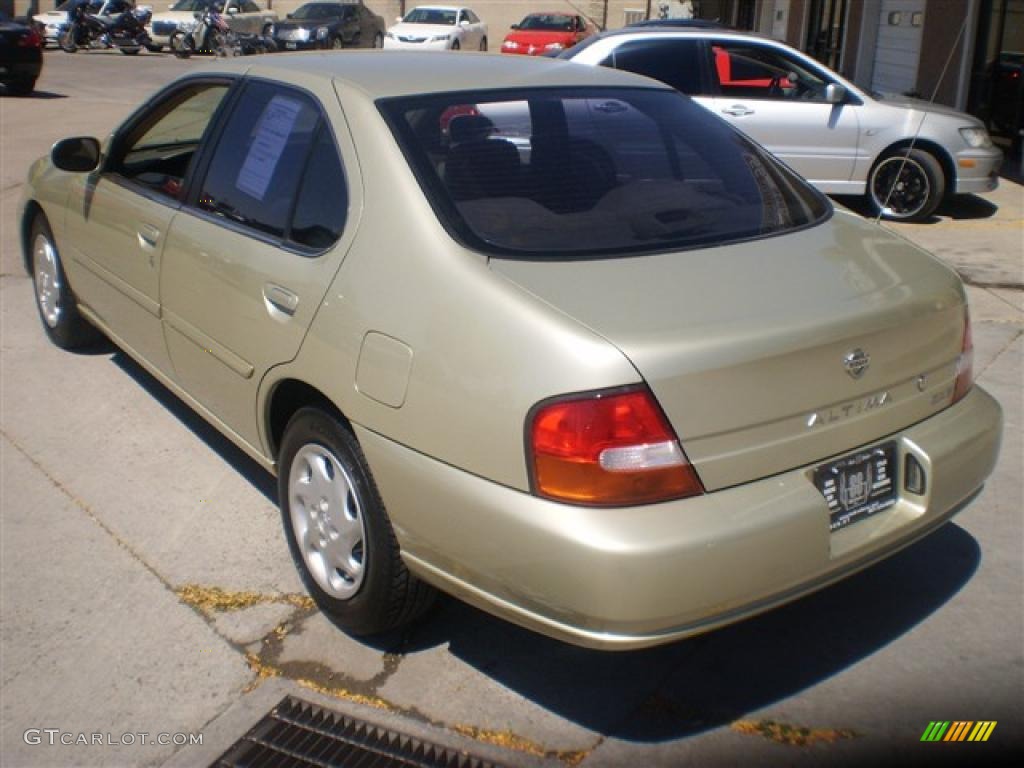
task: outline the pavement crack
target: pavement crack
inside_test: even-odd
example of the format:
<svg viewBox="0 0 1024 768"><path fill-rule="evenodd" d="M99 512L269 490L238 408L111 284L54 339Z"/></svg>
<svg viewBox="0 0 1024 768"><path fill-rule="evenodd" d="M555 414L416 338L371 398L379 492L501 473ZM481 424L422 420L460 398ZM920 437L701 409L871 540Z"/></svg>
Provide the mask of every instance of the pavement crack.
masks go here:
<svg viewBox="0 0 1024 768"><path fill-rule="evenodd" d="M1018 330L1006 343L1001 346L997 352L992 358L990 362L981 369L976 372L974 377L975 381L979 380L983 374L997 362L1024 334L1024 330Z"/></svg>
<svg viewBox="0 0 1024 768"><path fill-rule="evenodd" d="M862 735L850 729L811 728L768 720L751 721L738 719L729 726L732 731L746 735L754 735L761 736L775 743L789 746L806 747L818 743L835 743L839 741L858 738Z"/></svg>
<svg viewBox="0 0 1024 768"><path fill-rule="evenodd" d="M261 604L283 604L307 611L313 611L316 607L314 600L306 595L287 593L264 593L252 591L228 591L215 586L207 586L189 583L175 589L175 593L182 602L210 616L217 613L242 610Z"/></svg>

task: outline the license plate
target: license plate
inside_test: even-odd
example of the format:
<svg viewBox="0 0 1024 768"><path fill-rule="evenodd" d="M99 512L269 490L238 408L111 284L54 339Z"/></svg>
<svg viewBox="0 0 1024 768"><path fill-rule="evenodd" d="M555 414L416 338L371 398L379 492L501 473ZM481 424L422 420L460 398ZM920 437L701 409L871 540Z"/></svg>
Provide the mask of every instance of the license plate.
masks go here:
<svg viewBox="0 0 1024 768"><path fill-rule="evenodd" d="M886 509L896 502L896 443L887 443L843 458L817 468L814 473L814 483L827 502L830 514L830 531L834 532Z"/></svg>
<svg viewBox="0 0 1024 768"><path fill-rule="evenodd" d="M285 45L286 49L293 50L297 49L297 44L294 42L286 42Z"/></svg>

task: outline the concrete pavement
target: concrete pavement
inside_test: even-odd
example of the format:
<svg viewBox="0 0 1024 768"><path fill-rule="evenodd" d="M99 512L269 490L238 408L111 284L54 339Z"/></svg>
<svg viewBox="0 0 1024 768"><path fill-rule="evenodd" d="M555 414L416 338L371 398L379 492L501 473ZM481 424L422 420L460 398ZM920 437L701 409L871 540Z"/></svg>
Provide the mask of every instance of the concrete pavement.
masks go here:
<svg viewBox="0 0 1024 768"><path fill-rule="evenodd" d="M214 759L287 692L415 728L485 751L496 745L510 764L621 765L852 764L885 756L887 762L980 763L1024 743L1024 543L1021 434L1024 337L1024 187L1006 183L994 194L946 204L932 223L891 227L956 266L970 283L978 379L1005 407L1006 429L1000 464L983 493L954 523L890 560L839 585L751 621L670 646L635 653L602 654L552 642L447 599L421 626L373 644L358 643L338 631L304 599L281 533L272 480L120 352L106 345L80 354L63 353L45 342L16 245L12 211L29 161L65 134L105 134L151 90L197 63L164 56L48 52L39 99L0 98L0 667L0 763L7 765L195 765ZM32 743L25 730L48 728L71 734L203 734L203 745L150 744L78 745ZM997 720L990 743L970 745L924 745L918 740L930 720Z"/></svg>

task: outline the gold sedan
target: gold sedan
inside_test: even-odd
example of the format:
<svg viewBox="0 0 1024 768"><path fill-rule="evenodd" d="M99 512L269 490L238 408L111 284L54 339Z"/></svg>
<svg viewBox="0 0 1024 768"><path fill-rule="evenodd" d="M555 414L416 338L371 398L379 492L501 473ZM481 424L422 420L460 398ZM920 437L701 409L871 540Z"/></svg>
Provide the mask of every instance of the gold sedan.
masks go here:
<svg viewBox="0 0 1024 768"><path fill-rule="evenodd" d="M31 169L17 218L44 330L62 348L103 333L278 478L285 535L305 583L322 608L354 634L373 634L408 623L428 608L436 587L526 627L581 645L617 650L667 642L744 618L817 589L886 557L942 525L977 494L996 461L1003 417L995 401L972 381L969 313L959 277L928 254L831 203L749 140L668 87L622 72L523 57L353 53L300 55L218 65L188 74L151 98L104 143L88 138L65 139Z"/></svg>

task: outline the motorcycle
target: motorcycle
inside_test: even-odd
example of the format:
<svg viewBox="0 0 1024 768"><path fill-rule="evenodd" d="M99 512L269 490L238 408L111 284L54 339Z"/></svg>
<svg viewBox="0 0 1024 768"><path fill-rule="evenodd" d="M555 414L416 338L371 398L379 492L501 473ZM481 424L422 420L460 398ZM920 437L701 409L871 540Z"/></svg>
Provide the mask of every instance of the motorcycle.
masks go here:
<svg viewBox="0 0 1024 768"><path fill-rule="evenodd" d="M222 57L246 55L260 53L269 53L277 50L276 44L271 37L257 34L240 33L230 28L227 17L220 13L209 8L201 13L196 14L197 22L191 29L183 33L176 33L171 39L171 47L175 55L180 58L187 58L194 53L208 52Z"/></svg>
<svg viewBox="0 0 1024 768"><path fill-rule="evenodd" d="M152 46L152 41L145 28L153 12L147 9L143 10L127 9L119 14L106 17L99 16L88 12L89 6L82 4L71 11L68 25L58 39L61 49L69 53L74 53L80 48L117 48L125 55L136 55L142 48Z"/></svg>

